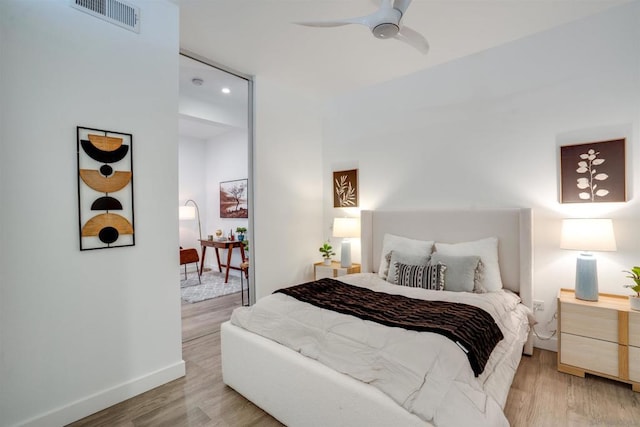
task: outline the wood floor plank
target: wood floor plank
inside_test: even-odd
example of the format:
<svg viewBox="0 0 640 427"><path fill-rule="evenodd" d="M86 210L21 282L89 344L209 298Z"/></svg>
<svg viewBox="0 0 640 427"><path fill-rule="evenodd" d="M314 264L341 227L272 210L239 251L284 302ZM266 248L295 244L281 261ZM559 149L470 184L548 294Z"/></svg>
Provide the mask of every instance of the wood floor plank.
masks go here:
<svg viewBox="0 0 640 427"><path fill-rule="evenodd" d="M558 372L556 353L535 348L533 356L523 356L511 388L505 407L505 413L512 427L551 426L640 426L640 394L632 391L629 385L590 375L582 378Z"/></svg>
<svg viewBox="0 0 640 427"><path fill-rule="evenodd" d="M281 426L283 425L222 382L219 325L229 318L233 310L240 305L240 294L232 294L198 303L182 305L183 333L183 359L186 364L186 376L140 395L71 424L72 427L152 427L214 427ZM640 426L640 393L634 393L628 385L588 375L581 378L558 372L556 353L534 348L533 356L523 356L511 388L505 407L505 413L512 427L581 426Z"/></svg>

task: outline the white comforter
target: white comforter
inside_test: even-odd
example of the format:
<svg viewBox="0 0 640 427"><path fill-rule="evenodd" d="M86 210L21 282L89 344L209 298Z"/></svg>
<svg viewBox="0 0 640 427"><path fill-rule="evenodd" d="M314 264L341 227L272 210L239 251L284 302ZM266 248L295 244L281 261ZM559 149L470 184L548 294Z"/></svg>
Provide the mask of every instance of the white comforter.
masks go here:
<svg viewBox="0 0 640 427"><path fill-rule="evenodd" d="M424 299L466 303L483 309L492 315L505 337L495 348L482 374L475 377L465 354L456 344L439 334L410 331L386 326L316 307L280 293L263 298L251 308L242 307L235 310L231 318L232 323L282 344L341 372L380 389L408 411L438 426L509 426L502 410L528 334L528 309L522 305L516 295L507 291L478 294L459 292L433 291L392 285L373 274L356 274L339 278L344 282L378 291Z"/></svg>

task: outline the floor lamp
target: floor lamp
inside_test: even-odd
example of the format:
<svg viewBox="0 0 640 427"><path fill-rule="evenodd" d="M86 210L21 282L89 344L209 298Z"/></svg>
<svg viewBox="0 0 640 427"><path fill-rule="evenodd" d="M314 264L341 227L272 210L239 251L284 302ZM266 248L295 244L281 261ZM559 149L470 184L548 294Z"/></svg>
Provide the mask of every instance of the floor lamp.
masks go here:
<svg viewBox="0 0 640 427"><path fill-rule="evenodd" d="M562 223L562 231L560 247L564 249L577 250L581 252L578 256L576 266L575 297L582 300L593 301L598 301L597 260L590 251L616 251L616 243L611 219L564 219Z"/></svg>
<svg viewBox="0 0 640 427"><path fill-rule="evenodd" d="M185 202L184 206L179 206L179 220L191 220L197 217L199 230L199 239L202 240L201 227L199 209L197 204L194 200L190 199ZM188 206L189 203L193 203L194 206Z"/></svg>

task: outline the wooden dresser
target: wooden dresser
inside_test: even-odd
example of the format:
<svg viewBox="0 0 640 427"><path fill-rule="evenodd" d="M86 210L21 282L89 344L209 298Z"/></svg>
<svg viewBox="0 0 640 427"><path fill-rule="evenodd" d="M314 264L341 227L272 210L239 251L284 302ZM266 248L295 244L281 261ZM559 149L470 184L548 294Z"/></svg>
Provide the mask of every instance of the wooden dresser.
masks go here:
<svg viewBox="0 0 640 427"><path fill-rule="evenodd" d="M558 371L583 377L587 373L631 384L634 391L640 392L640 312L631 310L627 296L600 294L597 302L577 300L572 289L560 289L558 296L558 324L559 330L558 353Z"/></svg>

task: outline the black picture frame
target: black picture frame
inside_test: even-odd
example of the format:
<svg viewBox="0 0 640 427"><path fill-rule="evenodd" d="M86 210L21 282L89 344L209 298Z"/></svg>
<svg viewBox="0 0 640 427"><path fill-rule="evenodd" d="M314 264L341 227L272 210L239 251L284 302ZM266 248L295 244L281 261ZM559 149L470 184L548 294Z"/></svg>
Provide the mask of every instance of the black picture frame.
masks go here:
<svg viewBox="0 0 640 427"><path fill-rule="evenodd" d="M133 166L133 135L128 133L77 126L77 171L79 246L81 251L129 246L135 246Z"/></svg>

